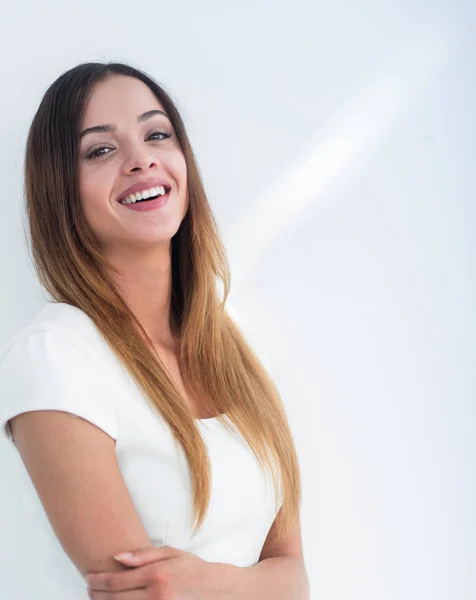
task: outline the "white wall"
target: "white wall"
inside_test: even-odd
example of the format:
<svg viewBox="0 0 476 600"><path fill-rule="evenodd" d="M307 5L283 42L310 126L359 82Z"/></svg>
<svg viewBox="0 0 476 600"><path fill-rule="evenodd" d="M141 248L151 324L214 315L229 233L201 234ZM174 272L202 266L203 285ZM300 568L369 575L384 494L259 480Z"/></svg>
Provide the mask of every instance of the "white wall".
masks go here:
<svg viewBox="0 0 476 600"><path fill-rule="evenodd" d="M311 581L313 600L469 600L475 598L475 382L473 373L476 335L474 258L476 97L475 6L469 1L406 0L314 3L310 1L172 2L82 2L76 5L50 1L9 5L1 8L0 166L2 179L0 342L31 319L44 302L26 251L21 219L24 145L30 121L47 86L64 71L87 60L120 60L146 70L171 92L183 114L228 251L233 272L232 302L247 333L277 382L287 407L303 471L304 497L301 516L306 564ZM0 447L1 490L0 533L0 577L10 599L25 585L23 560L28 547L27 524L14 520L18 501L11 493L13 450Z"/></svg>

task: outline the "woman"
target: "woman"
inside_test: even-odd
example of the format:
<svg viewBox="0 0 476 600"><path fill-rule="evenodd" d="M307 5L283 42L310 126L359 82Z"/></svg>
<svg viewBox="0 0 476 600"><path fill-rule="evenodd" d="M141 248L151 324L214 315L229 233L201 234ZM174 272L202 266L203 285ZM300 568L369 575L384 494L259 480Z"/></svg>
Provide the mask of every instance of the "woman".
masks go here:
<svg viewBox="0 0 476 600"><path fill-rule="evenodd" d="M51 298L29 325L10 337L0 353L0 428L16 447L37 493L35 518L38 567L38 598L108 598L121 591L120 599L159 598L166 588L180 598L221 598L232 591L277 598L285 583L292 583L292 599L307 598L307 577L303 566L299 514L301 498L300 471L293 441L280 395L225 307L231 281L226 257L181 116L167 92L145 73L121 63L85 63L65 72L46 91L29 130L25 164L26 205L35 270ZM142 564L117 561L116 552L142 550ZM224 299L218 300L217 278L224 284ZM89 593L82 577L89 573ZM262 560L283 557L264 566Z"/></svg>

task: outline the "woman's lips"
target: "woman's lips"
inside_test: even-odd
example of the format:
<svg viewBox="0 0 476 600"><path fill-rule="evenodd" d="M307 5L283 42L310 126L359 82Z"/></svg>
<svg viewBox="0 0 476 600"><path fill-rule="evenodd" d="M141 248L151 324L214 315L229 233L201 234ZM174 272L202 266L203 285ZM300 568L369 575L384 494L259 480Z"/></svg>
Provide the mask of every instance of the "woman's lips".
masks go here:
<svg viewBox="0 0 476 600"><path fill-rule="evenodd" d="M149 200L141 201L129 204L123 204L119 203L122 207L138 212L145 212L159 208L167 204L170 194L170 189L165 195L159 196L153 200Z"/></svg>

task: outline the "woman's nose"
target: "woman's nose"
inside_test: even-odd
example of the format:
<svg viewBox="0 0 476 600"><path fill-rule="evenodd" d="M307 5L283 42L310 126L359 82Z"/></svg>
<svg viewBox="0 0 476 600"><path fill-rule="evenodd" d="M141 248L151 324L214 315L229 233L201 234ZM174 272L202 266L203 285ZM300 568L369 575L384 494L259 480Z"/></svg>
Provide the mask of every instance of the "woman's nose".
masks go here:
<svg viewBox="0 0 476 600"><path fill-rule="evenodd" d="M127 172L138 169L148 170L153 166L157 166L160 162L157 156L151 153L151 148L140 143L138 144L131 144L129 151L124 162L124 170Z"/></svg>
<svg viewBox="0 0 476 600"><path fill-rule="evenodd" d="M125 162L124 169L127 172L133 171L138 169L143 170L148 170L152 167L159 165L159 160L155 157L150 157L150 155L142 156L137 155Z"/></svg>

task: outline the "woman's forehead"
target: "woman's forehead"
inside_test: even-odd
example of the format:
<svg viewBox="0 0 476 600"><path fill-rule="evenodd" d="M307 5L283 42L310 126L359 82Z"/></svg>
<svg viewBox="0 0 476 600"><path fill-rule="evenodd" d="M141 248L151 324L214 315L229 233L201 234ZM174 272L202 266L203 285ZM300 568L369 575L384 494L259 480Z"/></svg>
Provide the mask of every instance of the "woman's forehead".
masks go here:
<svg viewBox="0 0 476 600"><path fill-rule="evenodd" d="M130 77L123 77L118 81L119 77L115 77L113 81L98 82L93 89L86 105L82 124L82 128L88 128L99 126L114 126L116 121L129 120L140 123L154 116L169 119L162 104L148 86L141 81Z"/></svg>

